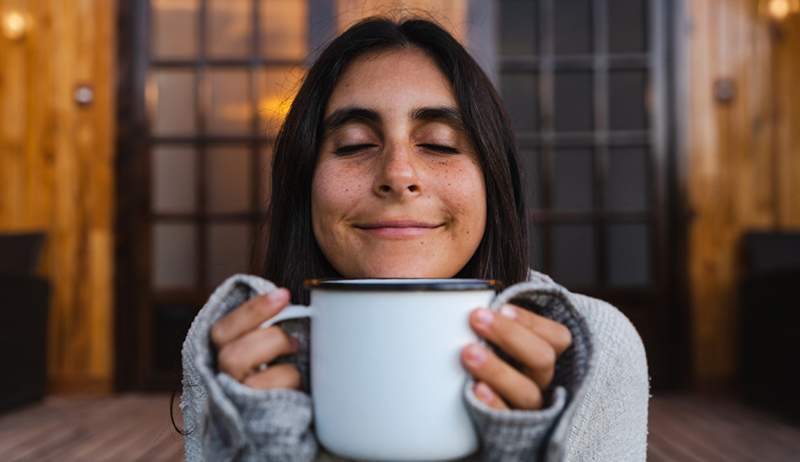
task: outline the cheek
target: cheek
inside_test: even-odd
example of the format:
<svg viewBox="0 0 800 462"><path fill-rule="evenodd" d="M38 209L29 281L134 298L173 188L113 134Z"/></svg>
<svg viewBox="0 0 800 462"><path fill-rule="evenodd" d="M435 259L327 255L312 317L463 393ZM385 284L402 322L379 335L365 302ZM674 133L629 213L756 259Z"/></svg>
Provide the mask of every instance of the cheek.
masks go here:
<svg viewBox="0 0 800 462"><path fill-rule="evenodd" d="M352 207L358 197L362 194L363 183L357 180L361 177L348 169L335 167L323 162L318 166L312 181L312 221L316 232L319 225L329 225L346 215L347 211Z"/></svg>
<svg viewBox="0 0 800 462"><path fill-rule="evenodd" d="M470 164L455 169L448 175L447 182L448 199L455 215L460 218L464 233L469 235L468 238L481 238L485 229L486 213L486 201L485 184L482 172L478 166Z"/></svg>

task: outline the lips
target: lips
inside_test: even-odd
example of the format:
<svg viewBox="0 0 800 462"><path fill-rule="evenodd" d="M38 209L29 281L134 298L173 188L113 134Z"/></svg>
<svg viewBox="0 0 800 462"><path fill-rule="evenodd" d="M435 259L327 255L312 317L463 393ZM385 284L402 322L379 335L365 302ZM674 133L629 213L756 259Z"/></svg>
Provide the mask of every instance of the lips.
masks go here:
<svg viewBox="0 0 800 462"><path fill-rule="evenodd" d="M357 224L354 227L376 236L391 238L405 238L422 236L442 226L444 223L434 223L411 220L390 220L386 221L382 221Z"/></svg>

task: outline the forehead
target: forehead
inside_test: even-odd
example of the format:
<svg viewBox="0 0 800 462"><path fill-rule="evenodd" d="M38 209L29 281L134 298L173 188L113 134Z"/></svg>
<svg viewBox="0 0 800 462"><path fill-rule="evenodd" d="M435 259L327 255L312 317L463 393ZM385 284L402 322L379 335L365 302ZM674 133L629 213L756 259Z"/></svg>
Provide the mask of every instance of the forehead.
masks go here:
<svg viewBox="0 0 800 462"><path fill-rule="evenodd" d="M351 63L342 74L331 96L326 109L326 115L341 107L348 106L370 107L381 112L397 112L405 114L410 107L435 106L456 106L451 84L429 56L423 50L412 48L395 49L362 55Z"/></svg>

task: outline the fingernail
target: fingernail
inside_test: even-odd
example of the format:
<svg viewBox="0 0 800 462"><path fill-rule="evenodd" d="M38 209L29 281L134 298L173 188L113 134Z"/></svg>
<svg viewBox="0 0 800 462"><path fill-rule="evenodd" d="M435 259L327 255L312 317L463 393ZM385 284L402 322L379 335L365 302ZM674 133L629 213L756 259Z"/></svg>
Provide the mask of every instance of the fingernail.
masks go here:
<svg viewBox="0 0 800 462"><path fill-rule="evenodd" d="M271 302L277 302L285 300L288 290L284 288L280 288L272 291L268 293L268 300Z"/></svg>
<svg viewBox="0 0 800 462"><path fill-rule="evenodd" d="M476 315L477 319L479 323L485 326L488 326L492 323L494 314L492 312L486 309L478 309Z"/></svg>
<svg viewBox="0 0 800 462"><path fill-rule="evenodd" d="M512 319L516 319L517 318L517 314L516 309L509 305L503 305L500 309L500 314L504 316L505 317Z"/></svg>
<svg viewBox="0 0 800 462"><path fill-rule="evenodd" d="M480 399L486 402L492 402L494 395L487 385L483 382L479 382L476 387L476 393Z"/></svg>
<svg viewBox="0 0 800 462"><path fill-rule="evenodd" d="M480 345L476 344L471 344L468 348L466 353L468 361L474 364L479 364L483 363L486 359L487 355L486 351Z"/></svg>

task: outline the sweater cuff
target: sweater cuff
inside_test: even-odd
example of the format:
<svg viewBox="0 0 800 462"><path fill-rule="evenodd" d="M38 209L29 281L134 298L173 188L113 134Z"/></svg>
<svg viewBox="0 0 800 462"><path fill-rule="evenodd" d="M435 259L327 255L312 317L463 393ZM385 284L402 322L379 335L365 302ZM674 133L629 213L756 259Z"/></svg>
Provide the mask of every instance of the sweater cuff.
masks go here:
<svg viewBox="0 0 800 462"><path fill-rule="evenodd" d="M465 388L465 398L468 410L477 428L482 444L482 460L487 461L505 461L509 460L524 461L537 460L537 455L543 453L543 446L546 446L550 431L565 408L567 397L567 390L562 386L555 387L548 401L542 409L532 411L524 410L498 410L491 408L477 398L473 391L474 380L469 380Z"/></svg>
<svg viewBox="0 0 800 462"><path fill-rule="evenodd" d="M217 373L216 378L221 389L235 409L243 428L244 444L244 454L249 458L271 461L275 460L310 461L317 455L317 444L310 429L313 417L312 400L308 394L292 389L255 389L242 384L225 373ZM224 447L225 435L228 429L220 428L220 424L224 425L225 419L212 419L211 431L206 443L222 442ZM216 454L213 448L206 447L209 454ZM217 448L224 453L226 448ZM212 397L212 409L214 405Z"/></svg>

